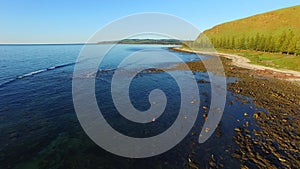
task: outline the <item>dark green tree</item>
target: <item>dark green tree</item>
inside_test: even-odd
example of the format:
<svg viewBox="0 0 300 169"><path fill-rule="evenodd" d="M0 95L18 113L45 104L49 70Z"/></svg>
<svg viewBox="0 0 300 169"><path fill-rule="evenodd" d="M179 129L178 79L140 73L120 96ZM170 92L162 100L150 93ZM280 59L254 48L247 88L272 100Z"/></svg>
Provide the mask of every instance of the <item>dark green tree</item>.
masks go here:
<svg viewBox="0 0 300 169"><path fill-rule="evenodd" d="M255 37L254 46L254 50L258 51L259 49L260 39L261 41L260 36L260 35L258 32Z"/></svg>
<svg viewBox="0 0 300 169"><path fill-rule="evenodd" d="M282 53L286 51L287 46L286 45L287 37L286 36L286 32L284 31L280 36L277 43L277 48L276 49L277 51Z"/></svg>
<svg viewBox="0 0 300 169"><path fill-rule="evenodd" d="M236 49L236 44L234 35L231 39L231 44L230 48L232 49Z"/></svg>
<svg viewBox="0 0 300 169"><path fill-rule="evenodd" d="M246 49L246 39L244 35L243 35L241 39L239 40L238 47L240 49Z"/></svg>

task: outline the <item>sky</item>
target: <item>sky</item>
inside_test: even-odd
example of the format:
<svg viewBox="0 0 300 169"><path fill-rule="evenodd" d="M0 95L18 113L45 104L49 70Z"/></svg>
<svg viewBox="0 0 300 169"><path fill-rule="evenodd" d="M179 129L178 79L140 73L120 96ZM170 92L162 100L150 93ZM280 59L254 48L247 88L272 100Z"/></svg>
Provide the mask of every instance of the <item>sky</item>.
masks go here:
<svg viewBox="0 0 300 169"><path fill-rule="evenodd" d="M126 16L138 13L149 12L155 12L169 14L179 17L189 22L201 31L208 29L218 24L242 18L269 11L300 4L300 0L232 0L228 1L222 0L149 0L110 0L106 1L94 0L53 0L49 1L33 0L16 0L12 1L6 0L0 0L0 19L1 23L0 30L0 43L70 43L85 42L97 31L113 21ZM113 35L115 32L111 32Z"/></svg>

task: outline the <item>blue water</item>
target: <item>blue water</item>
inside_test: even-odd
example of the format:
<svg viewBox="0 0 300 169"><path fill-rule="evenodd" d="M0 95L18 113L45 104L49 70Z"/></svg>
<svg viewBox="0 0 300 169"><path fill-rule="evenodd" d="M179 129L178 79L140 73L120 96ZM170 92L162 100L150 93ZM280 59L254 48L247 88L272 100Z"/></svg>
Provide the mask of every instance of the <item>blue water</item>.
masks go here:
<svg viewBox="0 0 300 169"><path fill-rule="evenodd" d="M158 156L145 159L130 159L117 156L107 152L93 143L83 131L78 121L74 110L72 96L72 83L73 69L82 46L83 45L0 45L0 52L0 168L133 168L189 168L189 159L199 167L204 168L209 166L209 162L212 158L218 163L224 164L225 168L240 167L239 161L230 157L236 147L232 139L235 127L246 121L254 123L251 119L247 119L242 115L246 112L250 115L256 111L264 111L254 106L250 99L227 92L227 101L224 114L220 124L212 137L205 144L199 144L197 140L204 122L202 117L205 112L203 106L209 107L210 99L210 83L199 83L201 102L199 115L192 130L182 142L169 151ZM168 46L152 45L118 45L108 54L112 57L99 66L99 71L96 77L96 96L99 103L99 108L109 113L103 114L110 125L120 132L133 137L147 137L159 134L169 127L174 121L178 112L178 100L180 96L176 83L171 76L164 72L148 73L142 73L133 80L130 93L132 103L138 110L145 110L149 108L148 95L151 90L159 88L165 92L169 100L164 114L154 123L141 126L130 122L118 114L111 100L110 93L111 78L115 67L129 54L136 51L147 49L162 49L168 51ZM193 54L171 52L185 61L194 61L198 58ZM196 79L209 81L207 72L195 72ZM228 82L232 82L238 79L228 77ZM211 56L202 56L207 60ZM170 66L170 62L163 66ZM245 98L249 103L244 103Z"/></svg>

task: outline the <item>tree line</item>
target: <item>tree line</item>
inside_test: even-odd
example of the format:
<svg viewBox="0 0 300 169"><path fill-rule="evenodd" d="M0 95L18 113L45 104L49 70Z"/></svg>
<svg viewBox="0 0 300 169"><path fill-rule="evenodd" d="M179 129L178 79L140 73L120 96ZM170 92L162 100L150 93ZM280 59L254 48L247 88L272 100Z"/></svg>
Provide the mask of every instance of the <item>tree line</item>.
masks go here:
<svg viewBox="0 0 300 169"><path fill-rule="evenodd" d="M245 35L239 38L235 38L234 36L230 37L216 38L211 38L211 42L214 46L215 48L234 49L251 50L267 52L276 53L296 54L300 54L300 37L298 37L292 32L294 31L289 31L288 33L284 32L279 36L270 35L266 35L258 33L254 36L250 37L246 37Z"/></svg>
<svg viewBox="0 0 300 169"><path fill-rule="evenodd" d="M195 48L206 48L212 45L216 48L230 49L249 50L260 51L274 53L281 53L293 55L300 55L300 37L295 35L294 31L289 31L287 32L282 32L282 34L278 36L274 35L266 35L257 32L255 36L247 36L243 35L238 37L233 36L223 37L215 37L209 38L210 42L198 38L195 42L191 43L190 41L185 44L182 46L189 46Z"/></svg>

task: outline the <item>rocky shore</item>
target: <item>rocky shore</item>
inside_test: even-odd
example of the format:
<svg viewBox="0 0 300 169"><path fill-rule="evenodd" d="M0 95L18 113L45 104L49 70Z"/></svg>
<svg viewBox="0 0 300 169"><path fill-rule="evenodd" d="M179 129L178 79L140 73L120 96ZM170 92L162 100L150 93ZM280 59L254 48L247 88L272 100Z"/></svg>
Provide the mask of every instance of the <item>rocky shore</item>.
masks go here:
<svg viewBox="0 0 300 169"><path fill-rule="evenodd" d="M241 164L241 168L298 168L300 165L300 97L299 78L297 73L274 71L272 69L257 69L244 66L239 63L235 62L237 60L227 57L221 57L226 76L239 78L239 81L228 84L228 89L236 94L253 98L253 102L258 106L267 110L268 113L257 112L251 115L245 114L245 118L250 118L254 119L260 130L250 129L249 123L242 124L238 127L234 129L236 133L232 140L240 147L233 152L232 157L240 160ZM192 71L206 71L203 62L213 62L214 58L208 60L186 63ZM200 53L216 56L220 56L220 53ZM184 67L179 64L172 69L181 69ZM180 52L194 52L175 49L171 49Z"/></svg>

